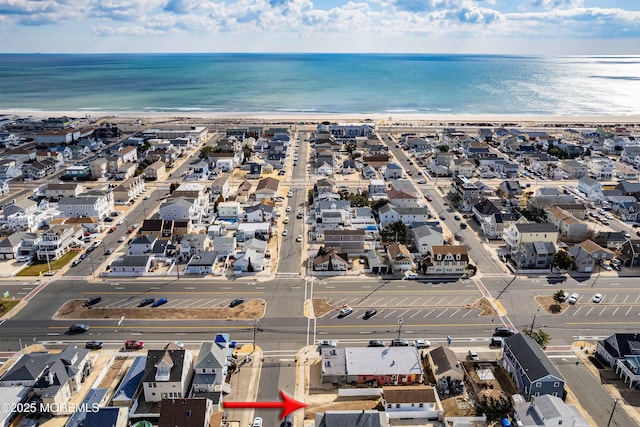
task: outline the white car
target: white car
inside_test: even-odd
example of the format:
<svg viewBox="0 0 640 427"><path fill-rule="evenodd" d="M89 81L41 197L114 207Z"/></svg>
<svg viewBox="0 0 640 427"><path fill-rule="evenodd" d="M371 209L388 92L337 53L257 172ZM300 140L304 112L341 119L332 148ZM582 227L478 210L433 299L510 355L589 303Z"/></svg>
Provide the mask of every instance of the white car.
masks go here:
<svg viewBox="0 0 640 427"><path fill-rule="evenodd" d="M291 212L292 209L291 206L287 206L286 208L286 212Z"/></svg>
<svg viewBox="0 0 640 427"><path fill-rule="evenodd" d="M296 242L302 242L302 235L297 235L296 240Z"/></svg>
<svg viewBox="0 0 640 427"><path fill-rule="evenodd" d="M263 427L263 419L260 417L255 417L252 424L252 427Z"/></svg>
<svg viewBox="0 0 640 427"><path fill-rule="evenodd" d="M429 340L423 339L418 339L413 342L413 345L417 348L427 348L431 345Z"/></svg>
<svg viewBox="0 0 640 427"><path fill-rule="evenodd" d="M628 239L631 238L631 234L630 233L626 233L625 232L624 237Z"/></svg>
<svg viewBox="0 0 640 427"><path fill-rule="evenodd" d="M414 280L418 278L418 274L414 272L410 272L412 273L408 273L403 277L407 280Z"/></svg>
<svg viewBox="0 0 640 427"><path fill-rule="evenodd" d="M125 236L121 236L118 240L118 243L121 243L125 241L126 239L126 237Z"/></svg>
<svg viewBox="0 0 640 427"><path fill-rule="evenodd" d="M292 197L293 195L293 194L292 190L289 190L288 193L288 197Z"/></svg>
<svg viewBox="0 0 640 427"><path fill-rule="evenodd" d="M285 228L282 232L282 236L287 236L288 232Z"/></svg>
<svg viewBox="0 0 640 427"><path fill-rule="evenodd" d="M603 297L603 295L599 293L598 293L594 295L592 299L592 302L596 303L600 303Z"/></svg>
<svg viewBox="0 0 640 427"><path fill-rule="evenodd" d="M579 299L579 294L575 293L572 293L568 300L568 303L571 304L576 304L578 299Z"/></svg>
<svg viewBox="0 0 640 427"><path fill-rule="evenodd" d="M342 308L339 313L340 318L341 317L345 317L349 315L353 312L353 309L351 307L347 306L347 307Z"/></svg>
<svg viewBox="0 0 640 427"><path fill-rule="evenodd" d="M604 269L608 271L612 271L612 267L609 264L602 262L601 265Z"/></svg>
<svg viewBox="0 0 640 427"><path fill-rule="evenodd" d="M468 355L468 359L472 361L478 361L480 360L477 352L470 350L469 349Z"/></svg>

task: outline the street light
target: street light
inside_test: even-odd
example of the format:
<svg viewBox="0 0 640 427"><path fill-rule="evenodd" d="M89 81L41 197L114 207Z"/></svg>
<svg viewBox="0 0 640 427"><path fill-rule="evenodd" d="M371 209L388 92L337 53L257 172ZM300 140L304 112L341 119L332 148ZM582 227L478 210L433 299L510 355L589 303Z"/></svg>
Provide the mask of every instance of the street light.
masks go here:
<svg viewBox="0 0 640 427"><path fill-rule="evenodd" d="M403 323L403 319L401 315L400 317L399 315L397 323L398 325L398 340L400 340L401 332L401 328Z"/></svg>
<svg viewBox="0 0 640 427"><path fill-rule="evenodd" d="M607 425L607 427L610 427L611 422L616 408L619 401L623 399L619 398L614 398L614 403Z"/></svg>

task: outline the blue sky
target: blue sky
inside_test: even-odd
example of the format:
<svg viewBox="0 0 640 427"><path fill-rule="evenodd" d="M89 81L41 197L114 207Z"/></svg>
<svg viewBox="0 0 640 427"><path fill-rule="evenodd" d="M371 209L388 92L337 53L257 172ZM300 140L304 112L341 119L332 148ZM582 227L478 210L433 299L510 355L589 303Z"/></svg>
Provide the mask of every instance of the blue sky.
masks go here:
<svg viewBox="0 0 640 427"><path fill-rule="evenodd" d="M477 53L548 55L568 54L640 54L640 0L376 0L370 1L346 0L0 0L0 52L12 53L207 52L324 52Z"/></svg>

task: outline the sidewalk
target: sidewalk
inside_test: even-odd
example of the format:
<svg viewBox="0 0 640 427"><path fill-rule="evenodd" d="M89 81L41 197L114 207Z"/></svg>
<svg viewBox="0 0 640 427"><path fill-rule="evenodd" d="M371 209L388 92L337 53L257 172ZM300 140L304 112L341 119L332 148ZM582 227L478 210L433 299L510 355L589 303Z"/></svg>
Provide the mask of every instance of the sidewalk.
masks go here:
<svg viewBox="0 0 640 427"><path fill-rule="evenodd" d="M225 397L224 401L237 402L256 401L261 374L262 362L262 349L257 346L255 352L252 352L254 346L250 344L245 344L234 352L237 362L237 367L230 377L231 392ZM236 425L241 427L250 426L252 422L254 413L253 409L223 409L227 415L227 419L231 425Z"/></svg>

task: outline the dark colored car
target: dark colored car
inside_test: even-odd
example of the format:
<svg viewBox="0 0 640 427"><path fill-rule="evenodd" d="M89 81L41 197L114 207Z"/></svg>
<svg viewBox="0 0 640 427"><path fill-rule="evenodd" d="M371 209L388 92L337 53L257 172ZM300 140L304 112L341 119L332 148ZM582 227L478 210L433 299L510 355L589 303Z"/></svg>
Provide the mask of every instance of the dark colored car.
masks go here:
<svg viewBox="0 0 640 427"><path fill-rule="evenodd" d="M103 219L105 220L103 221L108 222L114 222L114 219L111 217L107 217Z"/></svg>
<svg viewBox="0 0 640 427"><path fill-rule="evenodd" d="M287 415L280 425L280 427L293 427L293 419L291 415Z"/></svg>
<svg viewBox="0 0 640 427"><path fill-rule="evenodd" d="M377 309L373 308L367 309L363 317L364 319L368 319L372 317L376 314L377 314Z"/></svg>
<svg viewBox="0 0 640 427"><path fill-rule="evenodd" d="M237 298L233 300L232 300L230 304L229 303L229 307L233 308L245 302L243 298Z"/></svg>
<svg viewBox="0 0 640 427"><path fill-rule="evenodd" d="M383 341L381 340L370 340L368 344L368 347L384 347L385 345Z"/></svg>
<svg viewBox="0 0 640 427"><path fill-rule="evenodd" d="M136 340L129 340L125 341L125 349L134 349L134 350L138 349L142 349L144 346L144 342Z"/></svg>
<svg viewBox="0 0 640 427"><path fill-rule="evenodd" d="M515 334L515 332L513 329L506 327L497 327L494 332L494 336L499 337L509 337Z"/></svg>
<svg viewBox="0 0 640 427"><path fill-rule="evenodd" d="M406 347L409 346L409 342L405 339L393 339L391 342L391 346L394 347L398 346L402 347Z"/></svg>
<svg viewBox="0 0 640 427"><path fill-rule="evenodd" d="M90 327L86 324L73 324L69 326L69 332L74 333L83 333L89 331Z"/></svg>
<svg viewBox="0 0 640 427"><path fill-rule="evenodd" d="M137 307L144 307L153 303L154 303L155 299L156 298L151 297L147 297L140 301L140 302Z"/></svg>
<svg viewBox="0 0 640 427"><path fill-rule="evenodd" d="M169 301L165 298L161 298L152 303L152 307L158 307L167 303Z"/></svg>
<svg viewBox="0 0 640 427"><path fill-rule="evenodd" d="M84 252L86 253L82 253L79 258L81 260L85 259L86 257L87 259L88 253L89 252Z"/></svg>
<svg viewBox="0 0 640 427"><path fill-rule="evenodd" d="M91 349L95 350L102 349L103 345L104 344L100 341L89 341L85 344L85 348L87 349Z"/></svg>
<svg viewBox="0 0 640 427"><path fill-rule="evenodd" d="M98 304L100 301L101 303L102 298L98 296L99 297L92 297L87 299L83 305L85 307L89 307Z"/></svg>

